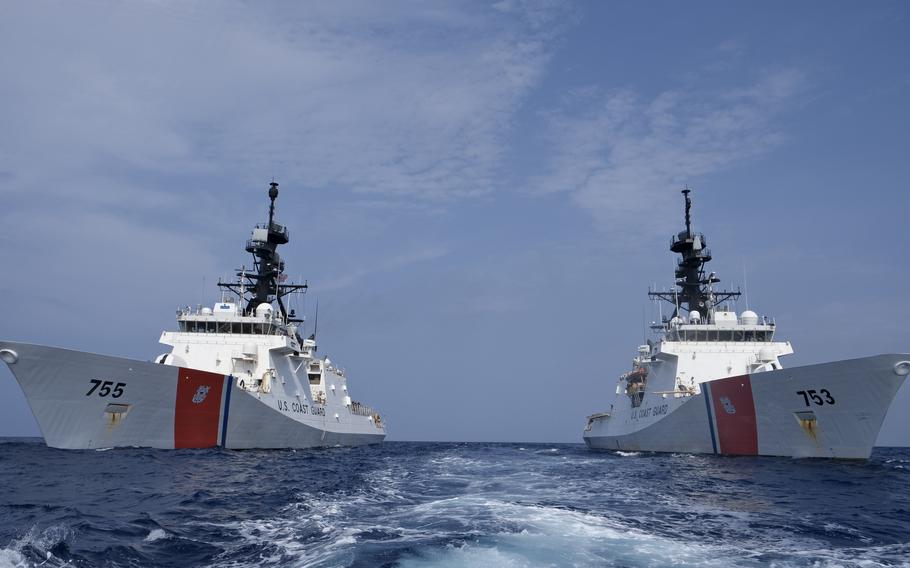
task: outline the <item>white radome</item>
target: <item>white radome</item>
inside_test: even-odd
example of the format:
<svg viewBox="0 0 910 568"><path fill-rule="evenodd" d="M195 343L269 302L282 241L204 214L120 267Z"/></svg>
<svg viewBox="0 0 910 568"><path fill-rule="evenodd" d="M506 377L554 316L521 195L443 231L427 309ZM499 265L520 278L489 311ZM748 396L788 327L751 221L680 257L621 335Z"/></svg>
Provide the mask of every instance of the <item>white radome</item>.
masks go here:
<svg viewBox="0 0 910 568"><path fill-rule="evenodd" d="M742 325L758 325L759 318L756 312L750 310L746 310L741 313L740 318Z"/></svg>

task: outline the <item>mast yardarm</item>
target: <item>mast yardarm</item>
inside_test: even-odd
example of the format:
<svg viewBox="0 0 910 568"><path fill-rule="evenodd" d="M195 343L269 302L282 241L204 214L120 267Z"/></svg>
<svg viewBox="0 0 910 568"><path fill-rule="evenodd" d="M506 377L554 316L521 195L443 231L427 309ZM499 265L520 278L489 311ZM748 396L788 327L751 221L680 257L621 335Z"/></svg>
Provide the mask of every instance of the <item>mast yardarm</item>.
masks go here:
<svg viewBox="0 0 910 568"><path fill-rule="evenodd" d="M711 317L714 307L728 300L737 298L742 294L738 291L715 291L712 286L721 280L712 272L705 276L705 266L712 258L704 234L691 232L691 208L690 189L681 190L685 200L685 229L672 238L670 250L680 255L675 272L676 284L680 289L675 292L663 292L649 291L649 297L653 299L662 299L674 305L673 317L678 316L681 307L690 312L696 310L705 317L705 322Z"/></svg>

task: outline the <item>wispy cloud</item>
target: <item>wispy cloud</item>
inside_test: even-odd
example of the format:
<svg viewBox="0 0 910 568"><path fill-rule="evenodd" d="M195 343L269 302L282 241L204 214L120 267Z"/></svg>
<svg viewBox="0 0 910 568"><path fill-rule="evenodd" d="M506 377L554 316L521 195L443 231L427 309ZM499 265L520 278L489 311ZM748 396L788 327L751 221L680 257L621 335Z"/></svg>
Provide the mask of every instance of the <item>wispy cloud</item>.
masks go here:
<svg viewBox="0 0 910 568"><path fill-rule="evenodd" d="M238 2L209 6L164 2L129 4L110 3L48 4L38 2L9 6L0 26L0 68L4 76L0 113L8 135L0 141L0 170L21 181L40 172L57 185L73 175L112 175L119 170L161 175L225 173L259 181L273 173L320 187L339 187L360 192L440 199L480 194L493 188L512 115L539 78L549 57L550 28L545 24L556 12L545 4L444 5L415 2L287 4L279 8Z"/></svg>
<svg viewBox="0 0 910 568"><path fill-rule="evenodd" d="M604 226L626 228L633 222L638 223L650 209L656 195L766 152L786 139L777 118L804 86L804 77L797 71L788 69L769 73L748 86L711 92L668 90L648 99L631 90L605 91L595 88L580 90L570 95L560 108L546 114L553 150L544 172L533 180L532 186L536 192L569 192L577 205L586 209Z"/></svg>
<svg viewBox="0 0 910 568"><path fill-rule="evenodd" d="M329 291L350 286L370 275L378 273L400 269L413 264L435 260L445 256L449 253L446 247L438 246L425 246L400 254L381 259L377 259L373 262L358 267L334 276L330 275L319 283L319 290L324 291Z"/></svg>
<svg viewBox="0 0 910 568"><path fill-rule="evenodd" d="M282 209L283 218L311 230L351 216L376 225L377 211L411 211L435 215L454 201L492 191L507 145L510 119L544 73L560 8L545 2L518 2L495 5L409 2L220 3L216 5L179 2L118 3L99 0L64 4L40 0L6 6L0 22L0 121L5 135L0 136L0 262L33 277L33 296L54 297L60 277L95 283L113 269L118 289L133 298L158 293L163 272L180 288L216 270L213 258L219 240L241 236L253 219L236 215L259 202L238 197L238 187L260 188L273 174L286 186L332 191L332 204L319 214ZM327 287L347 286L373 271L391 269L446 253L432 247L414 252L404 245L334 279ZM73 296L73 311L90 310L97 296Z"/></svg>

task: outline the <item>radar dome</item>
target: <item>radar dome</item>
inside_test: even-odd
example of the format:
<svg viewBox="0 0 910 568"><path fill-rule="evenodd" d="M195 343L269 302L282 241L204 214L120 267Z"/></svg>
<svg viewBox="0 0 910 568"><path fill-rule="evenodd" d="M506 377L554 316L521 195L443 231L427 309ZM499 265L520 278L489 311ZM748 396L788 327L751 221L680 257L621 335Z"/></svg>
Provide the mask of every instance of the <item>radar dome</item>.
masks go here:
<svg viewBox="0 0 910 568"><path fill-rule="evenodd" d="M262 303L257 306L255 311L257 317L270 317L273 311L271 304L267 303Z"/></svg>
<svg viewBox="0 0 910 568"><path fill-rule="evenodd" d="M682 324L682 320L678 317L673 317L669 322L672 327L676 327Z"/></svg>
<svg viewBox="0 0 910 568"><path fill-rule="evenodd" d="M201 314L204 315L212 315L213 312L211 308L207 307L203 307L201 310Z"/></svg>
<svg viewBox="0 0 910 568"><path fill-rule="evenodd" d="M747 310L741 313L741 323L745 325L754 325L758 324L758 316L755 312L750 310Z"/></svg>
<svg viewBox="0 0 910 568"><path fill-rule="evenodd" d="M691 323L695 323L699 322L701 318L701 314L696 310L692 310L689 314L689 318Z"/></svg>

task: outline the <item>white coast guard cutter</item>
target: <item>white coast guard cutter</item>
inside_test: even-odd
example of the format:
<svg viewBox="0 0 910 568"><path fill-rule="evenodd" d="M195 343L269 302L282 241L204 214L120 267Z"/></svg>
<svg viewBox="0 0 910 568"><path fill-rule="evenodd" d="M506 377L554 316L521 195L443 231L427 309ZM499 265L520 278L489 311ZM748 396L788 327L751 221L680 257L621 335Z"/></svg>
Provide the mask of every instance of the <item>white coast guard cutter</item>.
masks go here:
<svg viewBox="0 0 910 568"><path fill-rule="evenodd" d="M890 354L784 369L779 358L794 352L789 342L775 341L775 323L748 310L738 315L725 305L739 296L739 292L713 290L718 280L713 272L705 275L705 264L712 259L704 235L692 231L690 222L689 189L685 190L685 229L672 239L670 249L681 256L675 272L678 291L648 293L651 298L673 304L672 316L651 327L660 335L659 342L640 346L631 371L620 376L610 410L589 416L583 436L588 447L617 450L868 459L888 408L910 369L910 354Z"/></svg>
<svg viewBox="0 0 910 568"><path fill-rule="evenodd" d="M173 348L152 363L16 342L0 341L0 357L17 377L48 446L60 448L94 448L124 446L140 446L160 448L198 448L220 446L231 448L280 448L379 443L386 435L380 415L369 407L350 399L346 375L327 358L317 358L315 335L302 339L294 311L287 312L283 298L289 294L306 290L306 284L285 283L284 264L276 249L290 240L287 229L273 220L278 183L270 184L269 222L255 227L245 249L254 256L255 271L238 270L236 282L218 282L224 296L213 308L184 309L177 311L178 331L164 331L160 342Z"/></svg>

